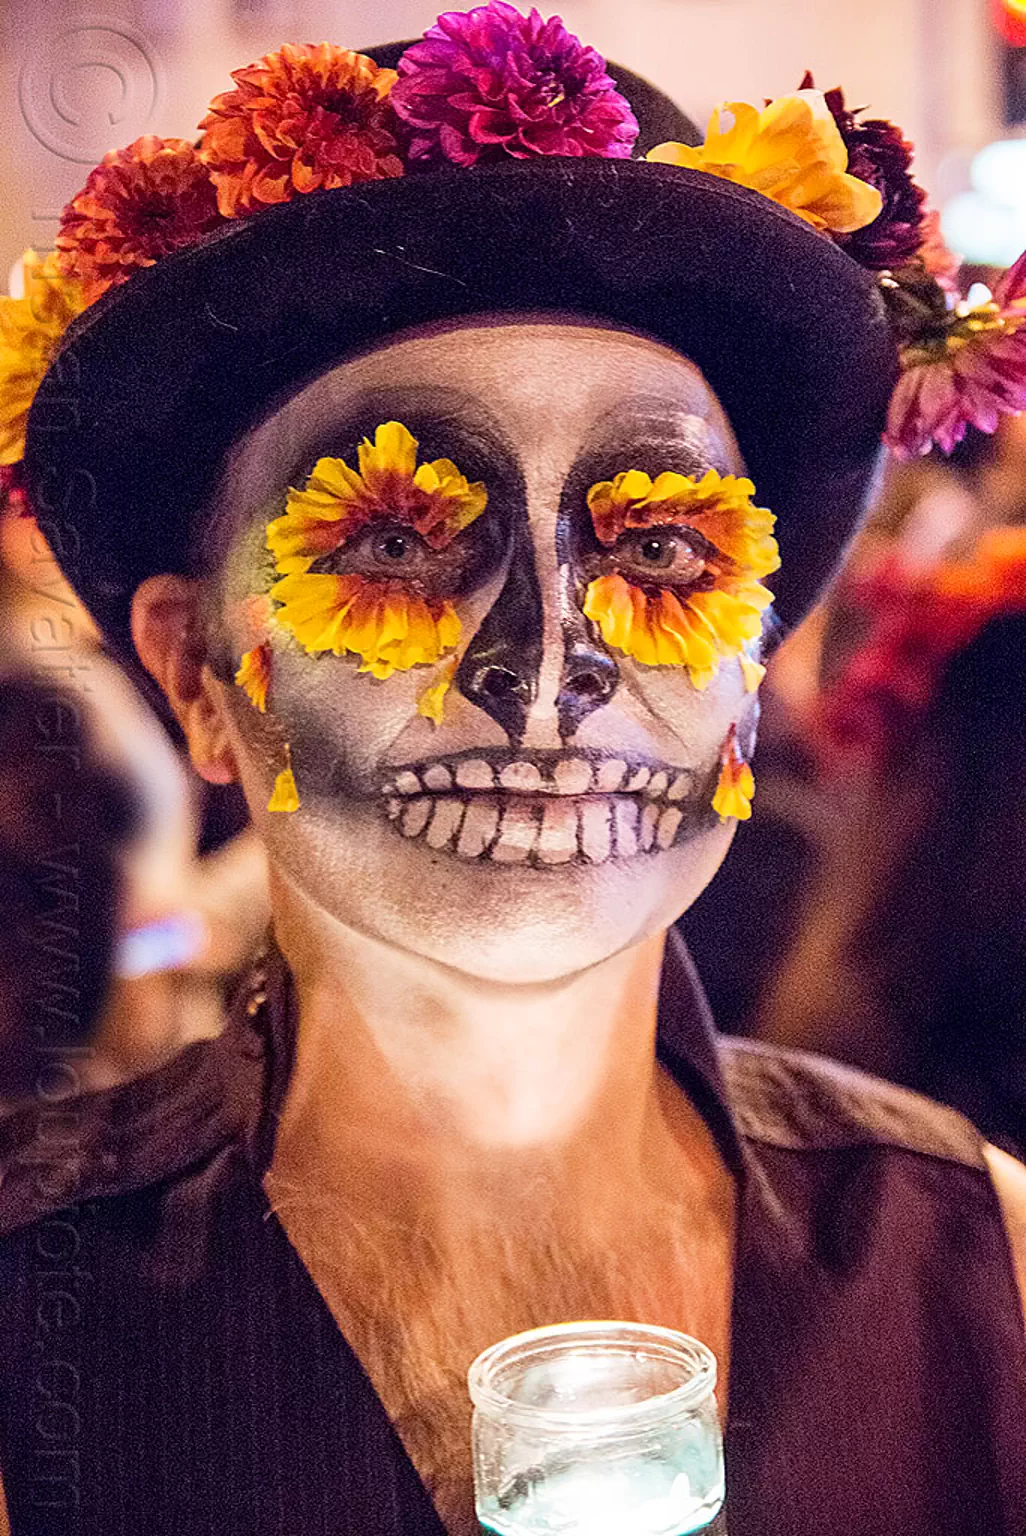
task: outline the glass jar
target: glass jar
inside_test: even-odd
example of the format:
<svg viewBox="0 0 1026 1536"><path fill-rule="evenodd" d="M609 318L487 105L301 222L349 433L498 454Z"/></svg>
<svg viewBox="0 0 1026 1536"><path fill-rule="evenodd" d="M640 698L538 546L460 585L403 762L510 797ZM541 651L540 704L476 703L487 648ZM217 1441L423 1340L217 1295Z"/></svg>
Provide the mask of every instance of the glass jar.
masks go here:
<svg viewBox="0 0 1026 1536"><path fill-rule="evenodd" d="M473 1457L477 1517L485 1531L504 1536L678 1536L707 1529L724 1500L723 1448L715 1399L716 1357L696 1339L669 1329L622 1322L576 1322L536 1329L501 1341L480 1354L469 1370L468 1383L473 1405Z"/></svg>

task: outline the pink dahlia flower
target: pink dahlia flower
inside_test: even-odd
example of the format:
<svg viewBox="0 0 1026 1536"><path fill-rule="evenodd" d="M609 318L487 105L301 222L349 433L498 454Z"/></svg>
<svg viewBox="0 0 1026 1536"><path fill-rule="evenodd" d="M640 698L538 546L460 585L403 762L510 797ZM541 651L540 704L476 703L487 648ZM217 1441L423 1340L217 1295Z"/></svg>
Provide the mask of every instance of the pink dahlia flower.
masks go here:
<svg viewBox="0 0 1026 1536"><path fill-rule="evenodd" d="M535 8L526 17L504 0L493 0L468 12L442 14L421 41L410 47L399 62L399 80L391 95L391 106L412 130L408 156L410 163L433 164L445 161L469 167L483 160L556 155L579 157L629 158L639 130L628 102L618 93L601 56L569 33L557 16L545 22Z"/></svg>
<svg viewBox="0 0 1026 1536"><path fill-rule="evenodd" d="M968 310L961 306L953 312L945 333L903 348L903 372L890 403L885 441L898 458L912 458L925 453L934 445L949 454L971 425L984 433L994 433L1001 415L1018 413L1026 409L1026 252L998 282L991 301Z"/></svg>

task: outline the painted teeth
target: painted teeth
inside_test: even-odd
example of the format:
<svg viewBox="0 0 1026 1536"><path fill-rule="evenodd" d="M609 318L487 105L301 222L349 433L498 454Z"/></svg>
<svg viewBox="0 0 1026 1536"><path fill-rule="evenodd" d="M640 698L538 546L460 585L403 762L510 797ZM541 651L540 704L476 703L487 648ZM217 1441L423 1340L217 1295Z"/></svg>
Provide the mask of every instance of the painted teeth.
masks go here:
<svg viewBox="0 0 1026 1536"><path fill-rule="evenodd" d="M456 766L456 783L463 788L474 790L483 790L493 788L495 783L494 773L490 765L485 761L472 759L463 761Z"/></svg>
<svg viewBox="0 0 1026 1536"><path fill-rule="evenodd" d="M678 802L685 798L695 783L692 773L655 770L644 764L633 769L623 759L604 759L595 765L583 758L563 758L556 762L548 779L537 764L527 759L514 760L497 769L484 759L468 758L452 766L439 762L430 764L419 773L409 767L398 771L393 779L383 785L383 793L390 807L397 797L416 799L426 792L441 796L454 789L479 792L501 788L515 794L578 797L593 794L643 794L648 800Z"/></svg>
<svg viewBox="0 0 1026 1536"><path fill-rule="evenodd" d="M487 858L498 863L553 866L579 860L596 866L614 857L622 859L644 852L671 848L684 821L681 809L649 801L642 807L635 798L618 793L603 797L525 796L506 799L497 795L479 794L468 799L452 795L426 795L387 801L386 811L406 839L423 839L432 850L453 852L465 859Z"/></svg>

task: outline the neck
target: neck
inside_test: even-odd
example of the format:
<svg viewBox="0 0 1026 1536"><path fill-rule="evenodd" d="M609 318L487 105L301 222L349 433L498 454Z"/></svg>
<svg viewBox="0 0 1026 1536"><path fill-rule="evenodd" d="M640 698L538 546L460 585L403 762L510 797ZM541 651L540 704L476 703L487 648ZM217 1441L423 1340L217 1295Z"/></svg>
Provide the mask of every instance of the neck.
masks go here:
<svg viewBox="0 0 1026 1536"><path fill-rule="evenodd" d="M510 1189L599 1193L673 1181L679 1191L681 1142L691 1141L698 1163L709 1155L706 1129L656 1064L655 1050L657 998L665 935L659 934L581 973L542 984L508 985L472 977L371 939L312 909L296 888L278 875L274 895L276 935L296 981L299 1019L296 1059L281 1118L273 1172L326 1197L352 1197L357 1183L376 1209L443 1206L466 1210L469 1201L509 1197Z"/></svg>

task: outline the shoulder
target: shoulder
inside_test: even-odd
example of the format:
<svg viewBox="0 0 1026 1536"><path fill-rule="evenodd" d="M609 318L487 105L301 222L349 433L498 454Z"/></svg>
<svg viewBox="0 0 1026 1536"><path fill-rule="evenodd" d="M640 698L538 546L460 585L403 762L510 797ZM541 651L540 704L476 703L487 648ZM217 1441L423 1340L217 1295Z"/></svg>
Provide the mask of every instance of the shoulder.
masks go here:
<svg viewBox="0 0 1026 1536"><path fill-rule="evenodd" d="M740 1131L747 1139L787 1149L810 1151L872 1145L897 1149L985 1170L984 1143L977 1129L960 1113L913 1092L812 1053L730 1037L720 1037L720 1061L731 1106Z"/></svg>
<svg viewBox="0 0 1026 1536"><path fill-rule="evenodd" d="M80 1202L125 1194L172 1178L254 1131L263 1104L264 1064L258 1043L228 1029L220 1037L191 1044L159 1069L112 1089L59 1098L33 1099L0 1123L0 1238Z"/></svg>
<svg viewBox="0 0 1026 1536"><path fill-rule="evenodd" d="M1002 1209L1009 1246L1025 1314L1026 1310L1026 1166L996 1147L988 1144L985 1148L985 1157Z"/></svg>

